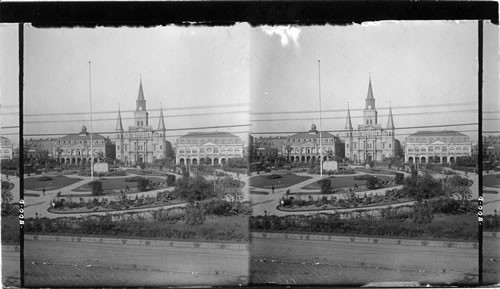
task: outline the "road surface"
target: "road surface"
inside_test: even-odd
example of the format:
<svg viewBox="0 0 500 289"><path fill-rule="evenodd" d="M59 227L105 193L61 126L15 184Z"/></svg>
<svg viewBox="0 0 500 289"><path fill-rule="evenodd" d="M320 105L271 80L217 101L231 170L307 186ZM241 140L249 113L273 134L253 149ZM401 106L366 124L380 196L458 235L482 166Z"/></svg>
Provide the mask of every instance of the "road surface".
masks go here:
<svg viewBox="0 0 500 289"><path fill-rule="evenodd" d="M24 248L25 254L25 287L43 287L66 286L72 287L123 286L151 286L230 285L246 284L248 280L248 262L249 254L248 250L238 250L195 248L186 248L162 246L119 245L113 244L79 243L56 241L42 241L26 240Z"/></svg>
<svg viewBox="0 0 500 289"><path fill-rule="evenodd" d="M366 284L370 282L378 282L415 281L421 284L451 283L470 284L478 284L478 249L471 249L377 244L285 239L269 239L253 238L251 247L250 282L256 284L268 283L289 284Z"/></svg>
<svg viewBox="0 0 500 289"><path fill-rule="evenodd" d="M6 287L21 287L20 278L20 249L19 245L2 245L2 257L1 261L2 271L2 284Z"/></svg>

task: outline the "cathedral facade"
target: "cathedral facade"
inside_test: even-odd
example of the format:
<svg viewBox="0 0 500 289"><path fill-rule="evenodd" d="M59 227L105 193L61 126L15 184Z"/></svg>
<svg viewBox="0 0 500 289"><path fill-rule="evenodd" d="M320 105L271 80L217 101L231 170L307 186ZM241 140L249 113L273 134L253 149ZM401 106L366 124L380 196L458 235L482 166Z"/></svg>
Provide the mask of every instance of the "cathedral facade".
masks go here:
<svg viewBox="0 0 500 289"><path fill-rule="evenodd" d="M395 129L392 113L392 109L390 109L387 124L384 129L378 121L378 113L375 106L375 99L373 95L372 85L370 78L369 83L367 97L365 100L365 108L363 112L363 123L358 125L357 129L353 128L349 107L348 109L343 138L345 145L345 157L356 163L365 163L371 161L381 161L387 158L395 156L395 139L394 135Z"/></svg>
<svg viewBox="0 0 500 289"><path fill-rule="evenodd" d="M129 126L127 132L123 128L121 113L119 109L115 132L113 140L116 146L116 159L127 165L137 165L143 163L152 163L158 160L166 159L167 155L167 150L170 143L166 141L166 130L163 111L160 111L159 121L156 130L149 122L149 113L148 113L141 80L140 82L138 96L136 102L136 109L134 113L134 121L133 125Z"/></svg>

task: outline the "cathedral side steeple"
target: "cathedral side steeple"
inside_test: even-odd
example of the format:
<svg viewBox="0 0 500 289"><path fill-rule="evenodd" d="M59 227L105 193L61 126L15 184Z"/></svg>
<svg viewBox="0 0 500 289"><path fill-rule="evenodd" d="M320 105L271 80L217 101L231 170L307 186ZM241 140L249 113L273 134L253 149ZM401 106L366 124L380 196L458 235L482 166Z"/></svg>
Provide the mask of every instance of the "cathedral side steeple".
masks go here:
<svg viewBox="0 0 500 289"><path fill-rule="evenodd" d="M390 130L394 130L395 128L393 118L392 111L392 107L390 107L388 120L387 125L387 129Z"/></svg>
<svg viewBox="0 0 500 289"><path fill-rule="evenodd" d="M350 109L348 104L348 110L346 119L345 128L346 129L351 130L353 129L350 113Z"/></svg>
<svg viewBox="0 0 500 289"><path fill-rule="evenodd" d="M164 132L166 129L164 119L163 110L161 109L159 121L157 130L160 131Z"/></svg>
<svg viewBox="0 0 500 289"><path fill-rule="evenodd" d="M123 132L123 128L121 114L120 108L119 107L117 120L116 127L115 131Z"/></svg>

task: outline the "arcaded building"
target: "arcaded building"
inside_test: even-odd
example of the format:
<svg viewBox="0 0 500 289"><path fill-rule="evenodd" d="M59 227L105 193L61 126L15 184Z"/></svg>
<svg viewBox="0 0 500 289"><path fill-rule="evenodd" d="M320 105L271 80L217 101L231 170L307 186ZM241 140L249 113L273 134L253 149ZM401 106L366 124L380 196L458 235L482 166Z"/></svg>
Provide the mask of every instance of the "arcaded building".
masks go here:
<svg viewBox="0 0 500 289"><path fill-rule="evenodd" d="M324 162L336 155L336 146L340 142L340 138L335 136L331 133L318 131L315 124L312 124L311 129L307 132L296 133L288 137L286 144L282 145L283 154L292 162L299 162L306 163L319 161L322 157Z"/></svg>
<svg viewBox="0 0 500 289"><path fill-rule="evenodd" d="M240 137L234 135L226 132L192 132L177 138L176 151L176 164L183 165L195 165L199 164L214 165L223 165L227 163L228 159L235 158L243 158L243 143Z"/></svg>
<svg viewBox="0 0 500 289"><path fill-rule="evenodd" d="M389 114L386 126L384 127L378 121L378 113L376 109L375 100L372 87L371 78L369 83L367 96L365 100L365 107L363 113L363 123L358 125L357 129L353 128L349 107L345 125L345 132L342 137L345 143L345 157L356 163L363 163L371 161L380 161L395 156L395 127L391 108Z"/></svg>
<svg viewBox="0 0 500 289"><path fill-rule="evenodd" d="M410 163L418 162L419 163L453 163L458 157L467 156L471 156L472 152L472 143L470 137L457 131L447 130L440 131L419 131L406 137L405 156L405 162Z"/></svg>
<svg viewBox="0 0 500 289"><path fill-rule="evenodd" d="M110 159L114 159L114 146L109 138L107 138L99 134L90 134L87 130L86 126L82 126L81 130L79 133L67 135L58 139L56 143L55 154L61 164L81 164L90 163L92 156L94 162L98 162L99 160Z"/></svg>

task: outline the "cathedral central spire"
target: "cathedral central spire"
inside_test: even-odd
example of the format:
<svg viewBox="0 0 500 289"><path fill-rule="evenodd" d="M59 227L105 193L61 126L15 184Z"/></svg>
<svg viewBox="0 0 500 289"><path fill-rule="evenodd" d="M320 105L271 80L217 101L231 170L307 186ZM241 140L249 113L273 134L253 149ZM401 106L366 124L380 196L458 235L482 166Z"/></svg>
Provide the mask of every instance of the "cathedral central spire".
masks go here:
<svg viewBox="0 0 500 289"><path fill-rule="evenodd" d="M136 126L148 126L148 113L146 109L146 101L144 95L142 81L142 77L140 80L140 84L139 88L138 97L136 101L136 110L134 113L134 118Z"/></svg>
<svg viewBox="0 0 500 289"><path fill-rule="evenodd" d="M142 83L142 79L141 77L140 83L138 95L138 97L136 101L136 111L146 111L146 101L144 97L144 95Z"/></svg>
<svg viewBox="0 0 500 289"><path fill-rule="evenodd" d="M378 124L377 116L377 112L375 106L375 99L373 95L373 92L371 80L371 76L370 75L367 96L365 100L365 108L363 113L364 115L364 124L367 125L374 125Z"/></svg>
<svg viewBox="0 0 500 289"><path fill-rule="evenodd" d="M365 102L366 104L365 109L371 109L375 110L375 99L373 95L372 83L371 82L371 78L370 76L368 90L367 95L367 99L366 97Z"/></svg>

